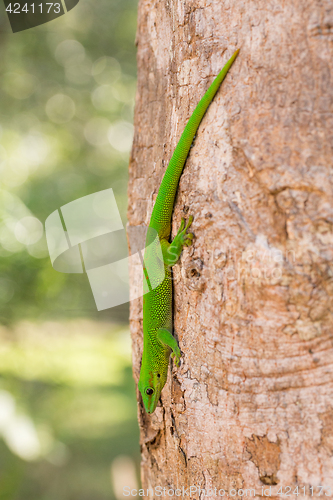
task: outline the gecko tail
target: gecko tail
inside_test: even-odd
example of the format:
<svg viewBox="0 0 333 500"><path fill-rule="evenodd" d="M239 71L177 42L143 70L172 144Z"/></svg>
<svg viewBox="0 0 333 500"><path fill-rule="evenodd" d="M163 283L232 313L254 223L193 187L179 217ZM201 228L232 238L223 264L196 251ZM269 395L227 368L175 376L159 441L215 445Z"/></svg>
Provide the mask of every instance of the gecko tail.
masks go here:
<svg viewBox="0 0 333 500"><path fill-rule="evenodd" d="M176 193L181 174L192 143L201 121L207 109L237 56L240 49L237 49L214 80L196 107L187 124L175 149L162 180L154 206L150 222L150 226L154 228L158 233L160 237L169 238L171 217Z"/></svg>

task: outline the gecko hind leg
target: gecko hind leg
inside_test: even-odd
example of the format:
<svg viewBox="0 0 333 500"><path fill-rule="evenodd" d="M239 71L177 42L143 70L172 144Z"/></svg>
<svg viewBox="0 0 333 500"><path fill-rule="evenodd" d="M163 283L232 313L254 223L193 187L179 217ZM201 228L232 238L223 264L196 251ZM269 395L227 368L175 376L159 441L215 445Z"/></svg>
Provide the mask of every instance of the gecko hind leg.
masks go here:
<svg viewBox="0 0 333 500"><path fill-rule="evenodd" d="M163 254L163 259L165 264L171 267L176 264L179 258L183 248L183 246L190 246L194 237L193 233L187 233L187 231L191 225L193 221L193 216L190 216L188 222L185 227L185 222L184 218L182 218L180 227L174 239L170 244L165 242L162 248Z"/></svg>
<svg viewBox="0 0 333 500"><path fill-rule="evenodd" d="M160 342L164 345L168 347L172 350L171 356L173 359L176 365L179 366L180 362L181 353L178 344L176 340L168 329L164 328L160 328L157 332L157 337Z"/></svg>

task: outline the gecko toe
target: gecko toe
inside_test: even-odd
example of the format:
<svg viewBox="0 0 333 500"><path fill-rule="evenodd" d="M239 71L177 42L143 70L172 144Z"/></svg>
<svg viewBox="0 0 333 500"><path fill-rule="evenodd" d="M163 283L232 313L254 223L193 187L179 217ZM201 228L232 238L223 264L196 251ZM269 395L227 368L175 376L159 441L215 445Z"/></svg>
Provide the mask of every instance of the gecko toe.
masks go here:
<svg viewBox="0 0 333 500"><path fill-rule="evenodd" d="M193 215L192 214L189 218L188 222L185 228L185 231L191 226L194 219Z"/></svg>
<svg viewBox="0 0 333 500"><path fill-rule="evenodd" d="M192 233L187 233L189 234L185 234L183 238L183 245L186 246L190 246L193 242L194 234Z"/></svg>

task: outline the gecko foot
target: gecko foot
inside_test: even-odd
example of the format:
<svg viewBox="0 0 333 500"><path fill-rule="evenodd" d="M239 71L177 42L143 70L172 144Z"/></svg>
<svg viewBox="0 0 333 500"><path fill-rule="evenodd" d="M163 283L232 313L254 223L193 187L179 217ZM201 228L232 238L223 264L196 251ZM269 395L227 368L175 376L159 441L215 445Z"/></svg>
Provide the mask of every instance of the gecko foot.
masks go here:
<svg viewBox="0 0 333 500"><path fill-rule="evenodd" d="M181 354L179 348L178 348L177 352L173 351L171 354L171 358L172 358L176 366L179 367L180 365L180 360Z"/></svg>
<svg viewBox="0 0 333 500"><path fill-rule="evenodd" d="M181 220L181 225L176 236L179 240L182 246L190 246L194 237L193 233L186 233L193 221L193 217L192 214L189 218L187 225L185 227L185 220L183 217Z"/></svg>

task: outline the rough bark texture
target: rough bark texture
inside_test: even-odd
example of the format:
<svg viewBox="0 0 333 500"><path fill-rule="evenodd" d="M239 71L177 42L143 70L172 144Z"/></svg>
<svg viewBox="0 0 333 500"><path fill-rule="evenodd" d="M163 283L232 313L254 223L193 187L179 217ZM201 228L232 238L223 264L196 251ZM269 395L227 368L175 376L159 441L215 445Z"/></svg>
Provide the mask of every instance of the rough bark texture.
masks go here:
<svg viewBox="0 0 333 500"><path fill-rule="evenodd" d="M262 487L274 497L282 486L299 486L303 498L311 495L311 486L333 487L333 325L332 316L333 280L333 198L332 194L333 110L333 5L331 0L163 0L159 2L141 0L139 4L138 33L138 86L135 116L135 134L130 166L129 199L129 222L131 226L147 224L163 173L188 118L209 84L235 49L241 47L240 54L201 124L180 182L173 217L173 236L183 216L194 215L193 231L196 237L193 247L184 250L180 261L174 268L174 327L183 355L181 369L173 367L162 395L163 405L150 417L139 407L141 433L143 486L221 488L232 498L242 497L231 489L255 488L257 496L263 496ZM134 375L138 380L142 346L142 304L139 300L131 304Z"/></svg>

